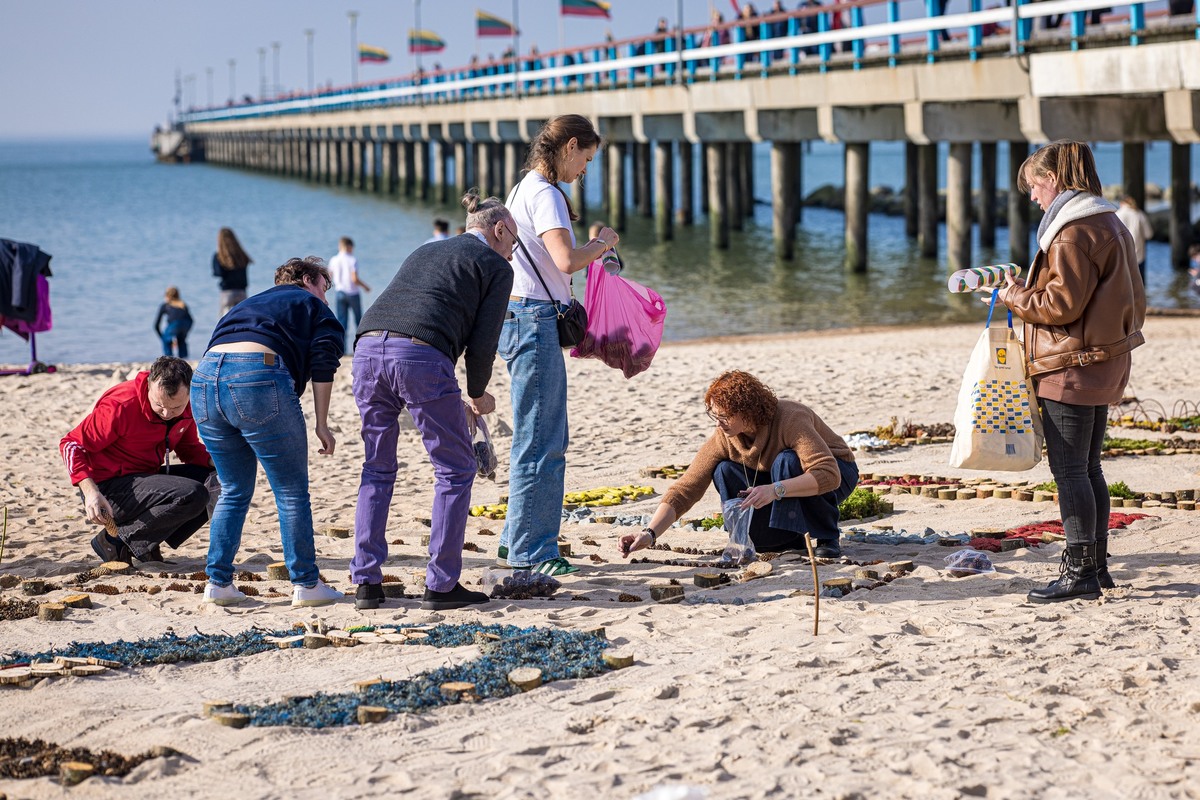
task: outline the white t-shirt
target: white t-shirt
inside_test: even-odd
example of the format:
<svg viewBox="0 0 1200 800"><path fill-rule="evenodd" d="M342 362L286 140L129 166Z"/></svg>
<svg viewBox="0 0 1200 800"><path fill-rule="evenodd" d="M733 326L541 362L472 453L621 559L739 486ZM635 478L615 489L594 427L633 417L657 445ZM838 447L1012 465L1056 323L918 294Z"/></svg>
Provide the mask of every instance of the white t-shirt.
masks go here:
<svg viewBox="0 0 1200 800"><path fill-rule="evenodd" d="M540 237L550 230L565 229L570 237L571 247L575 248L575 237L565 199L560 191L538 172L530 171L508 196L506 204L518 226L517 233L525 247L536 261L542 279L554 297L547 297L546 292L520 246L515 249L513 261L514 280L512 294L516 296L545 300L553 299L565 304L570 301L570 277L558 269Z"/></svg>
<svg viewBox="0 0 1200 800"><path fill-rule="evenodd" d="M356 259L354 255L348 253L340 252L329 260L328 265L333 281L333 288L337 291L347 295L356 295L360 293L359 287L354 283L353 278L356 272Z"/></svg>
<svg viewBox="0 0 1200 800"><path fill-rule="evenodd" d="M1129 230L1133 236L1137 261L1142 264L1146 259L1145 249L1147 240L1153 236L1153 228L1144 212L1126 205L1119 205L1116 215Z"/></svg>

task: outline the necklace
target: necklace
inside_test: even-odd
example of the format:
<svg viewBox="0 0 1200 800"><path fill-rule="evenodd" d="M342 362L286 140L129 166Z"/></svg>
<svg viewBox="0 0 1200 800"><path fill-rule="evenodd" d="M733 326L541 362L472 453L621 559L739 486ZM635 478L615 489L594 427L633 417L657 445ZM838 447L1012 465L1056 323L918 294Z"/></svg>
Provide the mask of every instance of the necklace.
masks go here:
<svg viewBox="0 0 1200 800"><path fill-rule="evenodd" d="M751 483L746 470L746 466L743 464L741 464L742 469L744 478L746 481L746 485L747 489L749 489L756 485L757 478L760 471L756 468L754 472L754 479L755 483Z"/></svg>

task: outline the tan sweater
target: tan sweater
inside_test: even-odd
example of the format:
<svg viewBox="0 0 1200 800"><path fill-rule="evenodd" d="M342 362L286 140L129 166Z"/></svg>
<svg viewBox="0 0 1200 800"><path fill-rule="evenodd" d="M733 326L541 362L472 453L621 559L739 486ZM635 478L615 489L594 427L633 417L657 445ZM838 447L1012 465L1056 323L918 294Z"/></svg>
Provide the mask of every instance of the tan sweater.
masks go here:
<svg viewBox="0 0 1200 800"><path fill-rule="evenodd" d="M730 437L717 428L701 448L684 474L666 494L662 501L672 507L677 517L681 517L701 499L711 483L714 471L721 461L733 461L746 467L750 482L755 481L755 472L769 474L775 458L785 449L796 451L805 473L816 477L819 495L835 490L841 483L841 474L836 460L854 462L853 453L842 438L834 432L807 406L795 401L780 400L774 417L769 424L757 430L753 442L744 436Z"/></svg>

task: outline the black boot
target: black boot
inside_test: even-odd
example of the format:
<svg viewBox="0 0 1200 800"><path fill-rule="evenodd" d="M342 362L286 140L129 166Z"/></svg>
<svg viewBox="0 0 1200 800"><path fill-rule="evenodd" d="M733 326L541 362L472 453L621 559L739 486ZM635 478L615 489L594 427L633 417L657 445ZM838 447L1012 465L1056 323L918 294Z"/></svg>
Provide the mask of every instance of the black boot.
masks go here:
<svg viewBox="0 0 1200 800"><path fill-rule="evenodd" d="M1097 599L1101 594L1101 588L1097 576L1097 544L1087 545L1068 545L1064 553L1059 579L1051 583L1045 589L1034 589L1028 593L1027 598L1030 602L1043 603L1064 601L1074 599Z"/></svg>
<svg viewBox="0 0 1200 800"><path fill-rule="evenodd" d="M1099 585L1102 589L1115 589L1115 584L1109 572L1107 560L1108 552L1108 540L1106 539L1097 541L1097 551L1096 555L1097 565L1097 578Z"/></svg>

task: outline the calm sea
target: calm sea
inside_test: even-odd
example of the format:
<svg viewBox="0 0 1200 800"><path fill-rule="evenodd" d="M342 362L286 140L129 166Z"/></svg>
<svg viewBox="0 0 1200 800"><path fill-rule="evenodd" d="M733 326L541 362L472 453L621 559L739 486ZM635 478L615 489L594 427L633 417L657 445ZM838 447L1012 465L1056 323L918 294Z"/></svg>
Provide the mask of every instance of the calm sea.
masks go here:
<svg viewBox="0 0 1200 800"><path fill-rule="evenodd" d="M39 357L50 364L148 360L161 350L151 327L165 287L178 286L196 321L190 339L194 357L202 351L216 319L218 292L209 268L218 228L233 227L251 258L251 292L268 289L273 268L293 255L333 256L339 235L353 237L363 278L377 289L386 285L402 259L427 238L435 214L461 220L461 210L205 165L156 164L145 141L102 142L0 142L0 237L36 243L53 256L51 286L54 329L38 336ZM730 250L714 251L703 223L678 234L674 242L656 243L651 221L632 214L621 244L629 277L657 289L668 303L667 339L869 325L982 320L980 303L945 291L946 262L922 259L904 235L902 218L872 215L869 225L870 265L868 275L849 275L841 269L843 220L840 212L805 208L794 262L775 262L769 206L760 201L744 232L734 232ZM1185 275L1169 269L1167 245L1150 244L1148 258L1150 303L1167 308L1197 304L1187 293ZM841 182L841 147L815 142L804 160L804 190ZM898 187L903 183L903 145L889 142L872 145L871 184ZM1148 149L1147 180L1166 185L1170 150L1162 143ZM1100 144L1097 153L1104 184L1120 182L1120 147ZM0 335L0 363L21 364L28 360L28 345L7 331ZM1000 230L996 250L974 249L978 264L1007 262L1007 232ZM756 193L762 202L770 197L767 150L758 151ZM588 183L590 219L598 214L599 180Z"/></svg>

